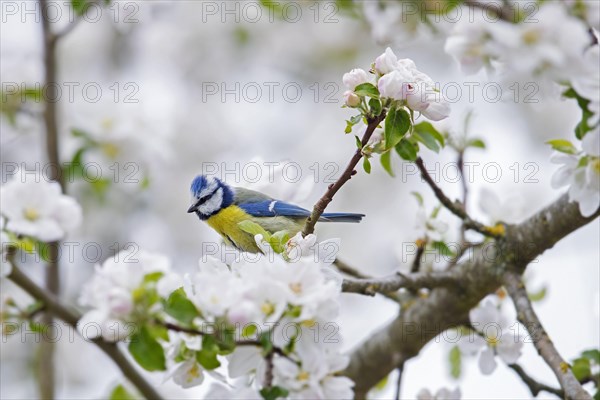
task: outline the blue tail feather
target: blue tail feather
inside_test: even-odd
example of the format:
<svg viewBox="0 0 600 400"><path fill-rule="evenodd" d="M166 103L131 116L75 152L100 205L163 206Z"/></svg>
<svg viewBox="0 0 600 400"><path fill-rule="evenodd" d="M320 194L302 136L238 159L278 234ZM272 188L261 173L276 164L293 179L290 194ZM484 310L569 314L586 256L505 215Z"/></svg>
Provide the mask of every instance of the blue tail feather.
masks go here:
<svg viewBox="0 0 600 400"><path fill-rule="evenodd" d="M351 222L356 223L360 222L365 215L364 214L348 213L325 213L321 215L320 221L327 222Z"/></svg>

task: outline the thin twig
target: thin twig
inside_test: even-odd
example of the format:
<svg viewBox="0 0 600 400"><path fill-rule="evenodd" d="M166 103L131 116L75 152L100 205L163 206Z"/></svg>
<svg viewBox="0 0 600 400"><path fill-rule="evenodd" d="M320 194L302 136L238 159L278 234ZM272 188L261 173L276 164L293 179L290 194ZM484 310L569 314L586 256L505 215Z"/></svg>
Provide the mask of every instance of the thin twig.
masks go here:
<svg viewBox="0 0 600 400"><path fill-rule="evenodd" d="M415 258L411 267L411 273L415 273L419 272L423 255L424 255L426 246L427 244L427 240L425 239L420 239L416 241L417 247L417 254L416 252Z"/></svg>
<svg viewBox="0 0 600 400"><path fill-rule="evenodd" d="M333 263L334 266L341 272L354 278L361 279L367 279L372 278L368 275L364 274L351 266L345 262L337 258L336 259Z"/></svg>
<svg viewBox="0 0 600 400"><path fill-rule="evenodd" d="M486 236L495 237L499 236L493 232L483 224L472 219L466 212L463 206L460 202L451 200L447 197L439 186L435 182L427 170L422 160L419 156L415 162L420 171L422 177L427 183L433 191L438 200L451 212L462 220L465 228L474 230Z"/></svg>
<svg viewBox="0 0 600 400"><path fill-rule="evenodd" d="M56 41L52 33L47 0L39 0L42 26L45 98L43 115L46 134L46 152L49 165L44 171L48 171L48 178L53 181L58 182L63 193L65 188L59 154L59 141L57 115L57 101L58 97L56 50ZM40 354L37 366L37 376L39 381L40 393L41 398L46 398L50 399L55 397L55 391L54 342L47 340L43 340L40 345ZM60 286L59 257L59 242L51 242L48 247L48 257L50 261L46 267L45 286L54 296L59 296ZM54 337L55 331L51 312L42 314L42 323L48 327L48 334L43 337Z"/></svg>
<svg viewBox="0 0 600 400"><path fill-rule="evenodd" d="M356 269L352 267L346 263L338 259L336 259L333 264L339 271L354 278L361 279L373 279L373 277L362 273ZM385 297L395 302L399 302L400 298L397 293L390 292L392 293L380 293Z"/></svg>
<svg viewBox="0 0 600 400"><path fill-rule="evenodd" d="M473 0L465 0L464 4L473 8L477 8L489 13L490 12L492 13L500 19L509 22L516 22L518 14L516 10L512 6L508 5L501 6L492 2L488 2Z"/></svg>
<svg viewBox="0 0 600 400"><path fill-rule="evenodd" d="M508 364L508 367L515 371L526 385L527 385L533 397L537 397L540 392L543 391L554 394L560 398L564 398L564 391L560 389L554 388L544 384L537 381L527 374L521 366L517 364Z"/></svg>
<svg viewBox="0 0 600 400"><path fill-rule="evenodd" d="M314 232L315 225L335 195L344 184L356 173L355 168L360 160L363 156L362 149L357 149L341 176L338 178L336 182L330 185L325 193L314 205L313 210L304 227L302 234L304 236L308 235ZM369 120L361 141L363 147L367 144L370 138L377 127L385 118L386 114L385 109L380 115Z"/></svg>
<svg viewBox="0 0 600 400"><path fill-rule="evenodd" d="M266 365L264 384L265 389L266 388L270 388L272 385L274 376L273 371L273 352L271 352L266 355L265 359Z"/></svg>
<svg viewBox="0 0 600 400"><path fill-rule="evenodd" d="M342 292L372 295L376 293L387 293L394 292L402 288L412 290L424 288L447 287L451 286L456 287L460 286L460 282L456 278L452 272L442 271L440 272L403 274L399 273L385 277L366 279L347 279L343 281L342 288Z"/></svg>
<svg viewBox="0 0 600 400"><path fill-rule="evenodd" d="M34 298L43 302L46 307L58 318L62 320L75 329L81 316L76 312L68 308L64 305L53 295L36 284L29 278L17 267L13 264L11 274L7 277L10 279ZM147 382L119 349L116 343L109 343L99 339L91 341L113 360L127 379L149 400L161 399L161 397L154 387Z"/></svg>
<svg viewBox="0 0 600 400"><path fill-rule="evenodd" d="M400 400L401 398L401 387L402 377L404 366L404 361L403 361L397 366L398 375L396 383L395 397L395 400Z"/></svg>
<svg viewBox="0 0 600 400"><path fill-rule="evenodd" d="M464 167L464 154L465 150L463 149L459 151L457 159L457 164L460 175L462 191L462 205L466 213L468 209L467 205L468 199L468 187L465 174ZM461 247L466 241L466 228L463 222L460 228L460 233Z"/></svg>
<svg viewBox="0 0 600 400"><path fill-rule="evenodd" d="M526 328L530 334L534 345L540 355L552 370L557 378L567 398L574 399L587 399L591 400L592 398L582 387L580 383L573 374L568 363L564 360L555 347L548 334L544 328L534 310L520 275L516 272L510 271L505 274L504 279L504 283L507 290L513 300L517 313L517 318Z"/></svg>

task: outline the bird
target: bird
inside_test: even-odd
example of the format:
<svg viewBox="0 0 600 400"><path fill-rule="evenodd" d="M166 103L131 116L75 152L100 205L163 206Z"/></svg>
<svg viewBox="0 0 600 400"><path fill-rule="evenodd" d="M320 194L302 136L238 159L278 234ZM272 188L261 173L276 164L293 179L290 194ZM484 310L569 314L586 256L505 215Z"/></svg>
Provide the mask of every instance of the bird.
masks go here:
<svg viewBox="0 0 600 400"><path fill-rule="evenodd" d="M270 234L281 231L285 231L292 237L301 231L311 212L299 206L275 199L263 193L240 187L231 186L214 176L198 175L193 180L190 187L192 202L187 212L196 214L200 220L204 221L222 237L225 243L243 252L256 253L261 252L255 240L253 235L241 229L238 224L243 221L251 221L259 225ZM365 215L354 213L323 213L318 221L327 222L360 222Z"/></svg>

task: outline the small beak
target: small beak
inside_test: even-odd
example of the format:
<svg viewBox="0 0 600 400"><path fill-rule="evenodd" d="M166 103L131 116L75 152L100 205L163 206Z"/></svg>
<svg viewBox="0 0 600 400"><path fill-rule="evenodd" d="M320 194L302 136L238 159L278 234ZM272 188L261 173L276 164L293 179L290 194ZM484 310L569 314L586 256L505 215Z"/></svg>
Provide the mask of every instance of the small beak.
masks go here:
<svg viewBox="0 0 600 400"><path fill-rule="evenodd" d="M195 212L196 208L198 204L196 203L193 204L188 208L187 213L190 213Z"/></svg>

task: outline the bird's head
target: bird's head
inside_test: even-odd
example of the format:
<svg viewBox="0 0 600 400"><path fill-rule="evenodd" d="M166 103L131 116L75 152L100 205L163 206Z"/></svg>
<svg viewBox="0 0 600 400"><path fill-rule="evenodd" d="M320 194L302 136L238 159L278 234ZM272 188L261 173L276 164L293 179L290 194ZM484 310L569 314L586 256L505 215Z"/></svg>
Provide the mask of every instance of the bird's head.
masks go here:
<svg viewBox="0 0 600 400"><path fill-rule="evenodd" d="M217 213L222 209L227 207L233 203L233 191L229 186L217 178L201 175L199 175L192 181L190 189L192 197L192 203L187 212L190 213L194 212L198 215L200 219L205 220Z"/></svg>

